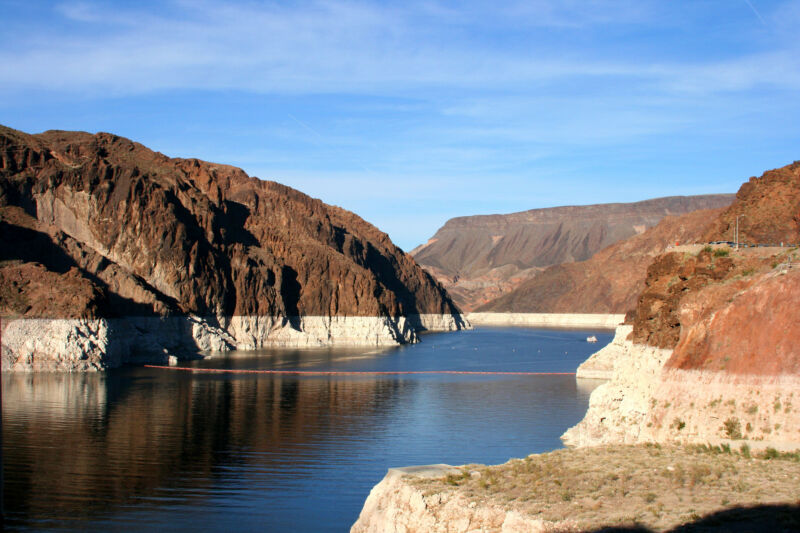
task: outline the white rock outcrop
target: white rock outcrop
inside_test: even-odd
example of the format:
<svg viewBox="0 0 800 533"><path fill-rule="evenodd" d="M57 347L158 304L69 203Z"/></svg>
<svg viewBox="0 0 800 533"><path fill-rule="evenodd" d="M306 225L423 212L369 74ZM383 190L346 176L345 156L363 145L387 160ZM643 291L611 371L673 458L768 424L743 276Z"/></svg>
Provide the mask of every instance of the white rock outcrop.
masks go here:
<svg viewBox="0 0 800 533"><path fill-rule="evenodd" d="M591 356L577 368L576 375L577 378L593 379L611 379L616 361L627 358L627 350L629 350L631 345L625 341L632 331L633 325L620 325L616 328L614 340L606 346Z"/></svg>
<svg viewBox="0 0 800 533"><path fill-rule="evenodd" d="M590 358L587 363L597 356L603 366L613 366L610 380L596 388L592 393L588 410L582 421L565 432L562 439L565 444L578 447L608 444L666 443L725 444L738 448L745 444L754 450L770 447L788 451L800 449L800 375L767 376L734 374L718 371L665 369L664 365L672 354L671 350L636 344L619 338L625 330L619 330L614 342Z"/></svg>
<svg viewBox="0 0 800 533"><path fill-rule="evenodd" d="M92 371L116 367L126 363L168 363L170 356L198 353L220 352L237 349L248 350L271 346L291 347L354 346L390 346L418 341L418 331L449 331L468 328L469 324L460 317L449 315L416 315L409 317L271 317L245 316L204 318L195 316L169 317L134 317L114 319L5 319L2 324L2 371Z"/></svg>
<svg viewBox="0 0 800 533"><path fill-rule="evenodd" d="M513 313L476 312L467 314L466 318L471 324L479 326L516 326L539 327L575 328L591 328L614 329L624 320L624 314L591 314L569 313Z"/></svg>
<svg viewBox="0 0 800 533"><path fill-rule="evenodd" d="M442 493L428 494L413 485L414 478L443 477L449 473L459 471L448 465L422 466L390 469L384 479L371 490L357 521L351 528L351 533L457 533L480 532L515 533L534 533L554 530L552 524L484 502L470 501L458 493Z"/></svg>

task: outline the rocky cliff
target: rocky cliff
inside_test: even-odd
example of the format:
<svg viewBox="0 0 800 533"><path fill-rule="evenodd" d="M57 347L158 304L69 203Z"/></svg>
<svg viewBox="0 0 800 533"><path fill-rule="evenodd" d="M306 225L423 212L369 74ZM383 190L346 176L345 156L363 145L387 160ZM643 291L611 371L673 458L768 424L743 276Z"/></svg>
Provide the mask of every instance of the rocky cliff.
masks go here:
<svg viewBox="0 0 800 533"><path fill-rule="evenodd" d="M632 318L632 331L625 341L603 354L604 365L613 367L611 380L594 391L585 420L564 435L565 442L574 445L646 442L707 442L763 448L800 449L800 414L794 406L800 385L800 349L797 344L800 313L796 303L800 297L800 253L797 248L763 247L735 250L725 246L675 251L657 257L647 270L646 284ZM727 230L730 217L743 216L754 221L749 238L759 241L777 239L798 240L796 224L800 206L800 165L794 164L749 180L738 193L735 203L715 220L706 234L710 239Z"/></svg>
<svg viewBox="0 0 800 533"><path fill-rule="evenodd" d="M732 194L661 198L634 203L605 204L538 209L505 215L470 216L451 219L426 243L411 252L420 264L440 280L465 310L471 310L509 291L548 266L585 260L612 244L638 234L655 225L666 216L679 215L693 211L727 206L734 199Z"/></svg>
<svg viewBox="0 0 800 533"><path fill-rule="evenodd" d="M419 329L460 327L463 323L445 290L390 241L388 236L350 212L326 204L280 184L249 177L241 169L192 159L172 159L113 134L51 131L34 136L0 126L0 283L0 312L4 318L3 365L9 368L51 367L37 340L15 338L16 330L30 331L30 326L14 325L12 319L58 320L57 328L73 329L78 338L88 330L103 329L110 340L93 352L67 346L57 358L77 361L74 368L104 366L120 332L130 337L129 325L156 344L150 348L225 349L235 347L257 347L274 341L289 344L344 342L379 344L413 341ZM139 345L134 342L120 348L119 361Z"/></svg>
<svg viewBox="0 0 800 533"><path fill-rule="evenodd" d="M654 227L642 233L616 243L598 252L588 260L557 265L548 267L510 292L477 308L476 312L512 313L625 313L635 308L639 295L645 287L647 268L653 259L678 243L696 242L703 237L709 224L721 213L721 209L695 211L679 216L667 216Z"/></svg>

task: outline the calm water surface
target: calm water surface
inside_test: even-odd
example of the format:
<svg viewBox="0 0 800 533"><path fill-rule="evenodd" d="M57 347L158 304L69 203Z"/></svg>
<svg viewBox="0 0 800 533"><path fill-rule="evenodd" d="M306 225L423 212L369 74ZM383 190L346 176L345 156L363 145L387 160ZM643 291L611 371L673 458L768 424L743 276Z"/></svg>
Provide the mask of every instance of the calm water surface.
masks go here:
<svg viewBox="0 0 800 533"><path fill-rule="evenodd" d="M573 376L482 376L444 375L312 377L206 374L129 367L101 375L3 375L2 388L5 524L13 529L45 529L159 531L250 530L285 532L347 531L356 518L369 491L391 467L435 463L496 463L561 447L559 436L583 417L594 382L577 382ZM612 340L611 332L509 328L480 328L473 331L426 335L420 344L379 351L355 349L281 350L241 353L192 363L197 367L368 371L437 370L571 372L595 350ZM591 333L599 337L598 345L584 342Z"/></svg>

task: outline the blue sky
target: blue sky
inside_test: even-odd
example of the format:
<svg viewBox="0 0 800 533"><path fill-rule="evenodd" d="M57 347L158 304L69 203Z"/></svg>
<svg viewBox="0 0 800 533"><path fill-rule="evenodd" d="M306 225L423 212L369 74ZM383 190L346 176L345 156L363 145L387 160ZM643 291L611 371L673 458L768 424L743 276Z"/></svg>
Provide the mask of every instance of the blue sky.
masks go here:
<svg viewBox="0 0 800 533"><path fill-rule="evenodd" d="M734 192L749 177L800 158L800 3L753 0L697 1L603 1L443 2L258 2L150 1L132 2L48 2L1 0L0 13L0 124L33 133L49 129L111 131L174 157L193 157L240 166L252 175L285 183L323 200L352 210L387 232L406 251L425 241L451 216L513 212L537 207L637 200L666 195Z"/></svg>

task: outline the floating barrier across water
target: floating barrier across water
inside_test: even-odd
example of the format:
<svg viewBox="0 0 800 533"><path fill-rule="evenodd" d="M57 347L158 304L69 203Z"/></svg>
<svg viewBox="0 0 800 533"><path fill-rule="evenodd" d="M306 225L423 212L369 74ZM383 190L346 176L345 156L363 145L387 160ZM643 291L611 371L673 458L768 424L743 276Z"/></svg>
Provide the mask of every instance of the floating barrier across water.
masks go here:
<svg viewBox="0 0 800 533"><path fill-rule="evenodd" d="M525 376L574 376L576 372L518 372L484 371L437 370L421 371L328 371L306 370L273 370L251 369L224 369L185 367L158 365L144 365L145 368L184 371L199 373L234 374L261 374L315 376L331 376L408 375L500 375Z"/></svg>

